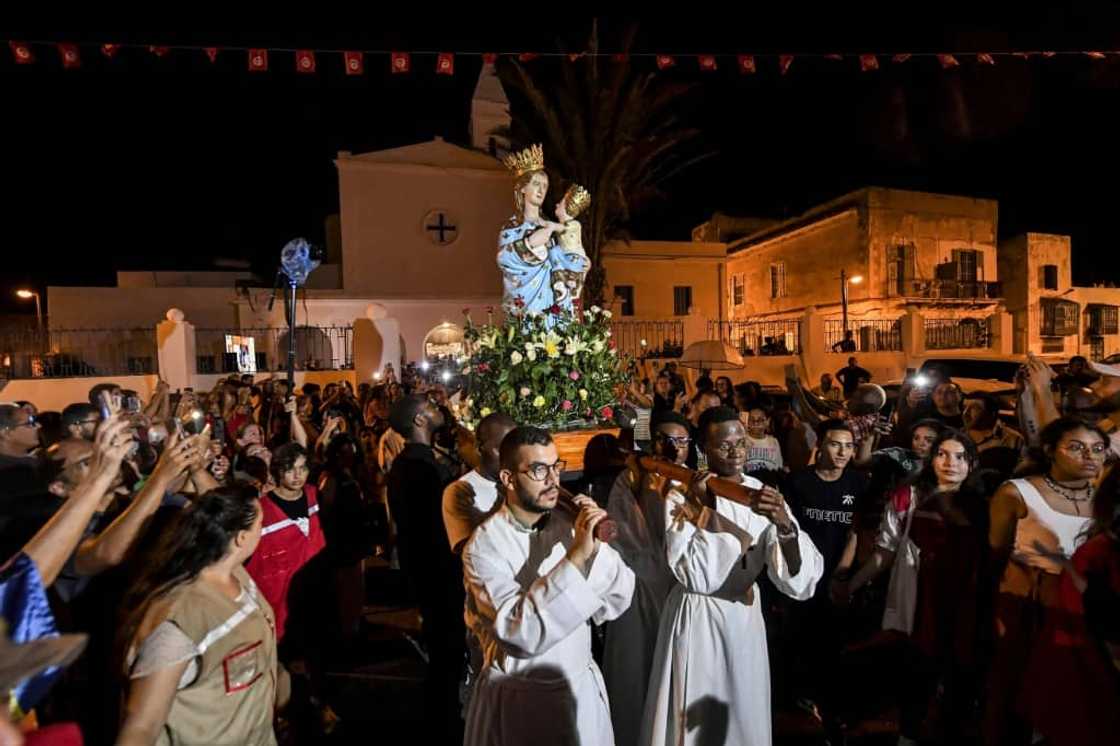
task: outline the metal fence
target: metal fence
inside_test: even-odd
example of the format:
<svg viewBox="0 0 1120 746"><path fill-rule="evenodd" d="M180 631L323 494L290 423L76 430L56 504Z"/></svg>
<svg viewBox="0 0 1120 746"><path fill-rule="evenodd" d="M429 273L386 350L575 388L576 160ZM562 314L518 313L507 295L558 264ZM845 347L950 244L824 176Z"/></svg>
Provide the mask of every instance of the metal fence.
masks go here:
<svg viewBox="0 0 1120 746"><path fill-rule="evenodd" d="M987 349L990 344L990 317L980 319L972 318L957 319L943 318L937 319L925 318L924 325L925 349L930 350L957 349Z"/></svg>
<svg viewBox="0 0 1120 746"><path fill-rule="evenodd" d="M289 330L285 327L256 328L196 329L196 369L199 374L259 371L265 372L286 370L289 345ZM353 368L353 328L349 326L301 326L294 330L296 370L339 370Z"/></svg>
<svg viewBox="0 0 1120 746"><path fill-rule="evenodd" d="M902 319L855 320L849 322L848 329L851 333L851 340L846 338L843 321L836 319L826 319L824 323L825 343L825 351L838 353L902 351Z"/></svg>
<svg viewBox="0 0 1120 746"><path fill-rule="evenodd" d="M708 339L718 339L734 347L743 355L794 355L800 353L800 331L801 321L796 319L769 321L708 321Z"/></svg>
<svg viewBox="0 0 1120 746"><path fill-rule="evenodd" d="M153 374L157 372L157 349L155 331L152 327L108 329L55 329L22 324L0 327L0 378L17 379L82 377Z"/></svg>
<svg viewBox="0 0 1120 746"><path fill-rule="evenodd" d="M684 342L683 321L615 321L611 323L612 339L614 339L619 353L640 359L649 357L670 358L678 358L683 354Z"/></svg>

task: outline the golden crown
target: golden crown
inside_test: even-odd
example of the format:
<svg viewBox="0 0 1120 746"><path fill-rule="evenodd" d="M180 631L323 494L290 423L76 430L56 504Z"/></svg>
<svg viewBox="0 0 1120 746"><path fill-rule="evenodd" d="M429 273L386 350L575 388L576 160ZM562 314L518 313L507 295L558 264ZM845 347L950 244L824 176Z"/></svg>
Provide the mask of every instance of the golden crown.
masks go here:
<svg viewBox="0 0 1120 746"><path fill-rule="evenodd" d="M566 192L563 199L566 211L569 216L573 218L577 217L589 204L591 200L591 195L585 188L577 184L573 184Z"/></svg>
<svg viewBox="0 0 1120 746"><path fill-rule="evenodd" d="M504 165L518 178L528 173L544 170L544 158L543 149L540 144L535 144L518 153L508 155L503 160Z"/></svg>

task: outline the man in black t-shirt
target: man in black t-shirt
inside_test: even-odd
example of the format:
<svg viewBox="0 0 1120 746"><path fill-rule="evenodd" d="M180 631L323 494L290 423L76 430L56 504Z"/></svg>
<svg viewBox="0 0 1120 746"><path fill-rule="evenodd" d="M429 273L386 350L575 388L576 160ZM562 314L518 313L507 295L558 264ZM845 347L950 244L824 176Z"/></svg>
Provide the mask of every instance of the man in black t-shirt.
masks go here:
<svg viewBox="0 0 1120 746"><path fill-rule="evenodd" d="M855 452L855 440L850 427L842 420L830 419L822 422L818 428L818 446L815 464L793 474L789 481L788 500L802 531L808 534L824 558L824 573L812 600L794 608L797 648L794 652L795 690L800 697L799 705L823 720L827 729L836 726L835 709L830 706L833 690L829 681L845 639L843 619L830 600L828 591L832 573L846 554L855 554L855 535L852 530L853 520L862 504L867 486L867 474L848 467Z"/></svg>

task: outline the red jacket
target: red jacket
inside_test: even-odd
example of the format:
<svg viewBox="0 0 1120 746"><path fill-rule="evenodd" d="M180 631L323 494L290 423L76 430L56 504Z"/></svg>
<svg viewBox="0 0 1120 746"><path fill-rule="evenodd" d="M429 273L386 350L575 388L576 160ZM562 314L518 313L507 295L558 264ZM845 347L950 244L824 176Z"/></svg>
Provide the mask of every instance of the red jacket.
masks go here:
<svg viewBox="0 0 1120 746"><path fill-rule="evenodd" d="M274 611L276 620L276 633L278 642L283 638L288 611L287 601L292 578L302 567L325 547L325 539L321 529L315 487L309 483L303 488L308 502L308 525L306 535L297 522L291 519L266 495L260 499L263 514L262 533L259 545L246 565L246 569Z"/></svg>

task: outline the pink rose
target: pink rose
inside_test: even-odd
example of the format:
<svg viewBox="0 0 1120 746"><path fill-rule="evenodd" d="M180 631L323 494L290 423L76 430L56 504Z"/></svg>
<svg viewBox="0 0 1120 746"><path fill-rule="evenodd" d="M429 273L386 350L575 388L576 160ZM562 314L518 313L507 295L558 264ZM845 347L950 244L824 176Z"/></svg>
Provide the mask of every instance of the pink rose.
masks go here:
<svg viewBox="0 0 1120 746"><path fill-rule="evenodd" d="M613 409L609 406L605 406L600 409L600 414L603 418L608 420L613 418Z"/></svg>
<svg viewBox="0 0 1120 746"><path fill-rule="evenodd" d="M568 400L564 400L561 405L561 409L566 412L572 410L574 405L573 405L572 401Z"/></svg>
<svg viewBox="0 0 1120 746"><path fill-rule="evenodd" d="M488 363L483 362L478 364L477 369L480 373L485 373L489 371L490 367Z"/></svg>
<svg viewBox="0 0 1120 746"><path fill-rule="evenodd" d="M573 381L578 381L581 377L578 371L573 370L569 374L569 378Z"/></svg>

